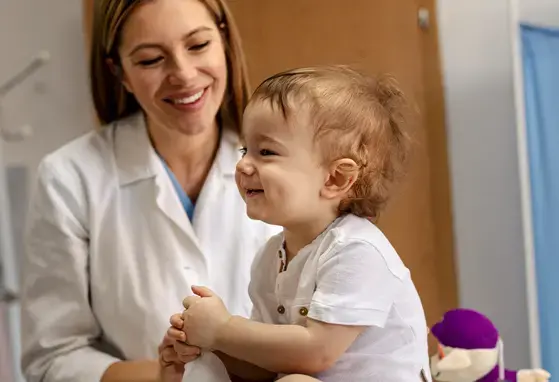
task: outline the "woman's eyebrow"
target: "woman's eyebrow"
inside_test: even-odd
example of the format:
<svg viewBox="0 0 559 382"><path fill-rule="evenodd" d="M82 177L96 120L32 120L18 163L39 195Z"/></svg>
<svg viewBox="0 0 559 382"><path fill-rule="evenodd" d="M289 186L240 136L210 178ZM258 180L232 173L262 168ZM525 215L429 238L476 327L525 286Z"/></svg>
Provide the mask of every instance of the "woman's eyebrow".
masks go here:
<svg viewBox="0 0 559 382"><path fill-rule="evenodd" d="M128 54L128 56L132 56L134 54L138 51L142 49L150 48L154 49L163 49L163 45L156 43L151 43L147 42L149 43L141 43L137 45L133 48L131 50ZM189 38L198 33L205 31L210 31L213 29L207 26L201 26L199 27L194 29L185 35L184 38L185 40Z"/></svg>

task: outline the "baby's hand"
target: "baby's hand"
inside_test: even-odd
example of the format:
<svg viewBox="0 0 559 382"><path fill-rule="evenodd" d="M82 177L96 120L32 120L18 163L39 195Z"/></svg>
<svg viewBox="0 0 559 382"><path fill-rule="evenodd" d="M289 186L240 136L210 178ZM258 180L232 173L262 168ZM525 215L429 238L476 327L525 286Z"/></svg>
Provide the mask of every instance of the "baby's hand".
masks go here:
<svg viewBox="0 0 559 382"><path fill-rule="evenodd" d="M167 331L161 343L158 348L159 358L159 378L161 382L178 382L182 381L185 370L185 364L192 361L198 357L200 353L200 348L186 345L183 341L186 337L185 333L180 330L183 324L179 313L171 317L171 326Z"/></svg>
<svg viewBox="0 0 559 382"><path fill-rule="evenodd" d="M540 369L527 369L525 370L520 370L517 374L517 378L518 382L548 382L551 376L547 371Z"/></svg>
<svg viewBox="0 0 559 382"><path fill-rule="evenodd" d="M184 363L187 363L192 361L199 357L201 353L201 349L199 347L188 344L187 337L184 331L182 330L183 326L183 322L180 312L171 316L170 321L171 327L168 328L165 336L164 341L172 344L173 350L176 355L178 360Z"/></svg>
<svg viewBox="0 0 559 382"><path fill-rule="evenodd" d="M185 310L181 316L184 321L183 330L186 334L189 344L210 349L214 347L220 331L229 320L231 316L227 310L222 300L210 290L204 287L193 287L192 289L196 296L191 296L184 299L183 303Z"/></svg>

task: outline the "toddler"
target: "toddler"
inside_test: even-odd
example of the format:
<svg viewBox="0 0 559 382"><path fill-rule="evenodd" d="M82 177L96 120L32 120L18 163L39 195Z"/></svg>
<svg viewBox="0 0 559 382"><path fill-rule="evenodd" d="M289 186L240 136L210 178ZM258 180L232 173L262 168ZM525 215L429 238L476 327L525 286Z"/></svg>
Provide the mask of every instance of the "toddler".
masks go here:
<svg viewBox="0 0 559 382"><path fill-rule="evenodd" d="M195 295L184 299L185 312L171 321L181 332L176 339L218 354L231 375L250 380L304 381L317 379L324 382L406 382L430 380L426 322L421 302L408 270L388 240L374 223L389 196L394 179L402 171L408 149L408 138L403 127L402 109L404 102L401 90L388 78L370 78L348 67L332 66L298 69L274 75L258 87L245 111L242 132L242 157L237 166L236 181L250 218L283 227L283 232L271 238L254 260L248 292L254 306L251 320L229 314L220 298L206 287L192 287Z"/></svg>

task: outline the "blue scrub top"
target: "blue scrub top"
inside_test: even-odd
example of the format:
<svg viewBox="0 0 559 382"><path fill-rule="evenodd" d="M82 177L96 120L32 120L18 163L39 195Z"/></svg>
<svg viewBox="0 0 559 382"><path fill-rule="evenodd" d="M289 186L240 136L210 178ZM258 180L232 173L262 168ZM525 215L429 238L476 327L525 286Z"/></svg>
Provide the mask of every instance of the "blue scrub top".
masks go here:
<svg viewBox="0 0 559 382"><path fill-rule="evenodd" d="M183 207L183 208L191 222L193 215L195 206L182 187L179 183L176 177L165 161L162 157L160 157L161 161L167 172L171 180L176 192Z"/></svg>

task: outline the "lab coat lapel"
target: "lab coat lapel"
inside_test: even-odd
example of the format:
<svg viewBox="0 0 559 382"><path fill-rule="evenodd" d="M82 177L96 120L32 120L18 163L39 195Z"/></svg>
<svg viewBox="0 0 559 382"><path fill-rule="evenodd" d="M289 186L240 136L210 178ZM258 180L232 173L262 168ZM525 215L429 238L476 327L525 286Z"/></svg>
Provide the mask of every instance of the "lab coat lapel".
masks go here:
<svg viewBox="0 0 559 382"><path fill-rule="evenodd" d="M155 183L155 201L157 206L190 240L200 252L202 252L193 228L187 216L170 179L161 161L150 142L143 114L139 113L120 122L115 131L115 157L119 173L120 185L126 186L138 181L151 178Z"/></svg>
<svg viewBox="0 0 559 382"><path fill-rule="evenodd" d="M235 179L235 166L240 157L239 150L239 141L237 133L227 128L223 128L218 152L212 167L196 204L194 213L193 224L197 237L206 237L208 230L219 234L214 224L219 220L215 218L221 215L229 202L224 200L224 204L215 203L216 199L223 198L223 192L227 186L234 185ZM213 222L214 226L209 226Z"/></svg>
<svg viewBox="0 0 559 382"><path fill-rule="evenodd" d="M180 229L192 240L195 245L199 248L199 244L191 223L182 205L175 189L168 175L163 167L163 163L159 163L161 168L155 179L156 185L156 203L163 213Z"/></svg>

